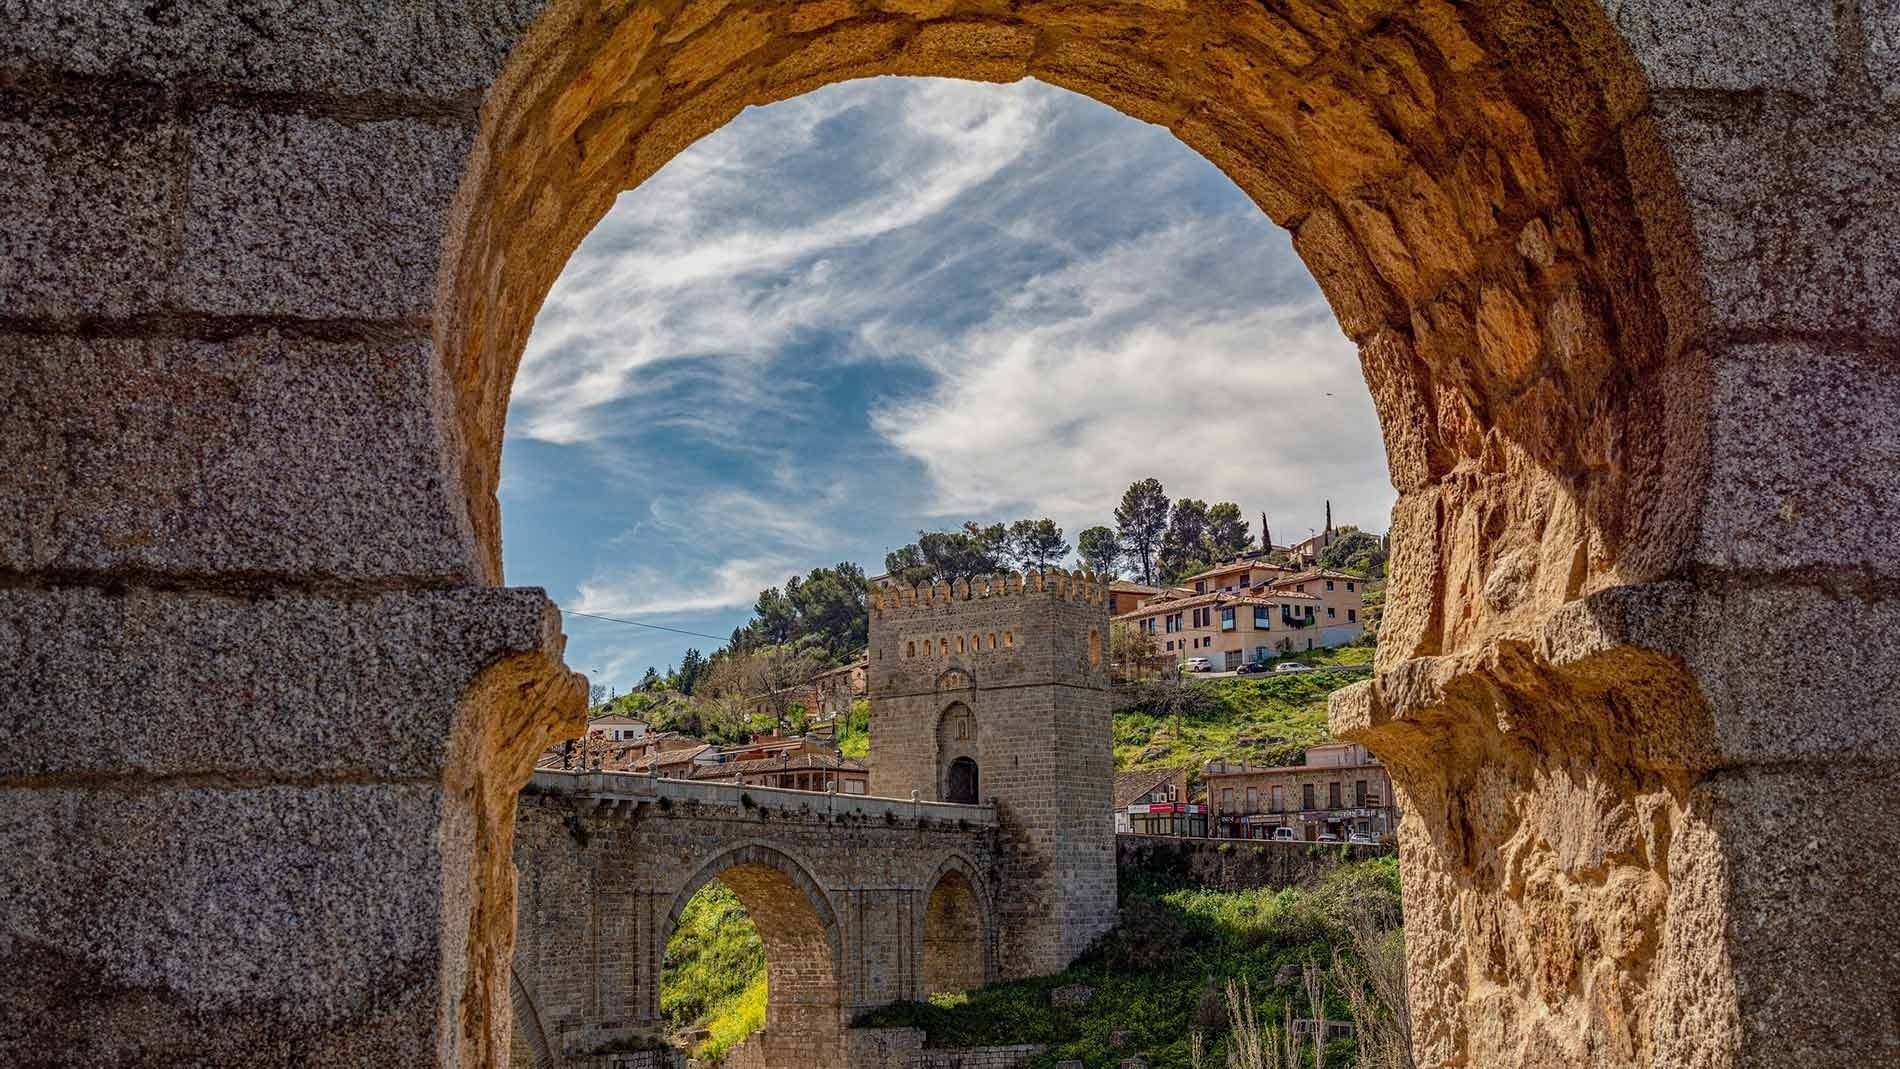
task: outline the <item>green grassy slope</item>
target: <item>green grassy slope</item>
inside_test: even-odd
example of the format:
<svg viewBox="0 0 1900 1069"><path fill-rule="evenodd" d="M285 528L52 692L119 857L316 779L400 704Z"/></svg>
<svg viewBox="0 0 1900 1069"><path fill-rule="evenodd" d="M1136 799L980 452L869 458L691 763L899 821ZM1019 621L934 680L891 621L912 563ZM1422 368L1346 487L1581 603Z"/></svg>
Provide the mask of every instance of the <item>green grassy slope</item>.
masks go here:
<svg viewBox="0 0 1900 1069"><path fill-rule="evenodd" d="M1342 867L1316 889L1260 890L1226 893L1191 890L1125 894L1119 925L1070 969L1056 976L995 984L970 993L869 1011L854 1022L860 1027L921 1027L931 1047L964 1047L1022 1043L1048 1044L1049 1049L1029 1065L1044 1069L1077 1058L1091 1069L1114 1066L1138 1051L1154 1069L1189 1069L1191 1034L1200 1032L1204 1043L1203 1066L1226 1065L1227 1015L1223 994L1227 981L1245 982L1263 1022L1281 1023L1290 1002L1296 1017L1310 1015L1296 986L1275 985L1283 966L1330 966L1335 948L1350 956L1347 917L1369 913L1396 920L1399 894L1396 860L1388 858ZM1091 986L1095 993L1085 1006L1069 1010L1050 1007L1050 991L1073 983ZM1327 1066L1346 1069L1354 1063L1350 1040L1329 1046ZM1349 1011L1336 994L1328 995L1327 1017L1347 1020ZM1118 1031L1128 1033L1119 1047L1110 1038Z"/></svg>
<svg viewBox="0 0 1900 1069"><path fill-rule="evenodd" d="M1157 715L1137 709L1119 709L1114 716L1114 754L1116 770L1195 766L1217 757L1267 766L1297 760L1300 749L1325 740L1326 698L1337 688L1365 677L1361 674L1324 670L1311 672L1214 678L1195 682L1213 698L1207 711L1180 717ZM1301 663L1341 665L1370 662L1371 647L1343 647L1324 660L1305 658Z"/></svg>
<svg viewBox="0 0 1900 1069"><path fill-rule="evenodd" d="M676 1032L702 1026L712 1034L705 1047L723 1050L762 1025L765 990L765 956L757 930L735 894L718 882L710 882L690 899L666 947L661 980L660 1009L671 1030ZM710 1048L703 1053L716 1056Z"/></svg>

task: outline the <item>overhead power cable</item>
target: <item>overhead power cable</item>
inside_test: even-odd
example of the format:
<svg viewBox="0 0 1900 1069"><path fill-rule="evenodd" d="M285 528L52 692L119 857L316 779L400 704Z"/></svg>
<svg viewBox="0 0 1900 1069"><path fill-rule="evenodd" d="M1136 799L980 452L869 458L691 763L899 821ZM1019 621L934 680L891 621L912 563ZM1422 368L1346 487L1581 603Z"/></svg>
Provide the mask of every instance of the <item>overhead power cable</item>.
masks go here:
<svg viewBox="0 0 1900 1069"><path fill-rule="evenodd" d="M565 615L575 616L632 626L725 642L731 636L717 636L638 621L564 609L559 610Z"/></svg>

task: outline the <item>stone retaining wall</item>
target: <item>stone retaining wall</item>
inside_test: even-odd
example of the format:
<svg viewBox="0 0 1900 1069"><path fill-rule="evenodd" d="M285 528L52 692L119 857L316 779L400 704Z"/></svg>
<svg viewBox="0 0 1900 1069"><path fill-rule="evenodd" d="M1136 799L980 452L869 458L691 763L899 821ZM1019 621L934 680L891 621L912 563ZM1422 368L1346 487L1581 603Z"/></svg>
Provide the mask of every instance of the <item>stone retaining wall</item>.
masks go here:
<svg viewBox="0 0 1900 1069"><path fill-rule="evenodd" d="M1117 834L1117 867L1122 881L1145 876L1158 882L1230 891L1263 887L1280 888L1311 885L1324 878L1345 860L1361 861L1391 853L1389 848L1229 839L1207 839L1131 834Z"/></svg>
<svg viewBox="0 0 1900 1069"><path fill-rule="evenodd" d="M1019 1069L1046 1048L1039 1045L1016 1045L950 1049L924 1049L925 1031L915 1028L884 1028L880 1029L852 1029L846 1042L852 1069Z"/></svg>

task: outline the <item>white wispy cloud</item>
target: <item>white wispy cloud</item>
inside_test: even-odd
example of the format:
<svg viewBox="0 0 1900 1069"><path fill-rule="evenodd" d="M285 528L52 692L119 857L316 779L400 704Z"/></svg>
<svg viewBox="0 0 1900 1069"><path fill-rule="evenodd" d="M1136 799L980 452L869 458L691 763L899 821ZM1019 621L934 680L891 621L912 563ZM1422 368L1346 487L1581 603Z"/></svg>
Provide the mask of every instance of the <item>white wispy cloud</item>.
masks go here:
<svg viewBox="0 0 1900 1069"><path fill-rule="evenodd" d="M581 582L575 610L606 615L665 616L745 607L753 604L761 590L780 585L795 566L793 559L783 554L731 559L704 570L673 567L636 566Z"/></svg>
<svg viewBox="0 0 1900 1069"><path fill-rule="evenodd" d="M736 405L769 409L782 399L761 387L756 367L802 328L849 321L878 299L862 285L839 285L836 260L868 241L926 222L990 179L1032 145L1049 102L1025 85L979 101L943 82L906 83L904 121L873 171L852 176L856 194L816 211L765 211L775 195L765 176L788 154L810 148L817 129L890 90L868 85L845 86L774 107L771 122L749 122L750 139L712 137L676 159L616 207L579 249L542 307L515 383L511 433L557 444L594 439L615 427L607 408L637 390L656 364L693 359L706 362Z"/></svg>
<svg viewBox="0 0 1900 1069"><path fill-rule="evenodd" d="M1378 430L1353 349L1325 305L1312 298L1271 304L1218 278L1236 252L1228 219L1200 217L1142 234L1099 255L1032 278L989 319L966 332L932 338L888 326L878 343L913 350L940 379L930 393L874 416L874 426L898 448L924 464L936 493L931 511L947 515L990 515L1014 510L1054 516L1071 531L1105 520L1128 480L1153 474L1178 494L1264 507L1333 496L1344 508L1384 509L1381 487L1359 488L1368 447L1377 459Z"/></svg>

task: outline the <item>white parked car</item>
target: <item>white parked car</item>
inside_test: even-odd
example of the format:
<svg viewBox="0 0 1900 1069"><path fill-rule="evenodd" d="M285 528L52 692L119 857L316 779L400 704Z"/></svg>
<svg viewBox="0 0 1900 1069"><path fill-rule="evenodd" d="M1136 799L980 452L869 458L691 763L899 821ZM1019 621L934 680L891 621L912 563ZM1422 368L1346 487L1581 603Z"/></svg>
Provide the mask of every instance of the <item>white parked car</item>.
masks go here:
<svg viewBox="0 0 1900 1069"><path fill-rule="evenodd" d="M1359 832L1353 832L1348 836L1347 841L1349 845L1358 845L1377 846L1381 844L1378 839L1368 834Z"/></svg>
<svg viewBox="0 0 1900 1069"><path fill-rule="evenodd" d="M1273 829L1271 837L1273 841L1288 842L1299 841L1295 829L1289 826L1280 826Z"/></svg>
<svg viewBox="0 0 1900 1069"><path fill-rule="evenodd" d="M1212 664L1210 659L1204 656L1196 656L1188 659L1183 665L1183 670L1194 672L1206 672L1212 670Z"/></svg>
<svg viewBox="0 0 1900 1069"><path fill-rule="evenodd" d="M1275 666L1274 670L1276 673L1295 672L1301 672L1311 670L1306 666L1298 662L1285 662Z"/></svg>
<svg viewBox="0 0 1900 1069"><path fill-rule="evenodd" d="M1338 843L1342 841L1337 834L1329 832L1324 832L1318 836L1317 841L1323 843Z"/></svg>

